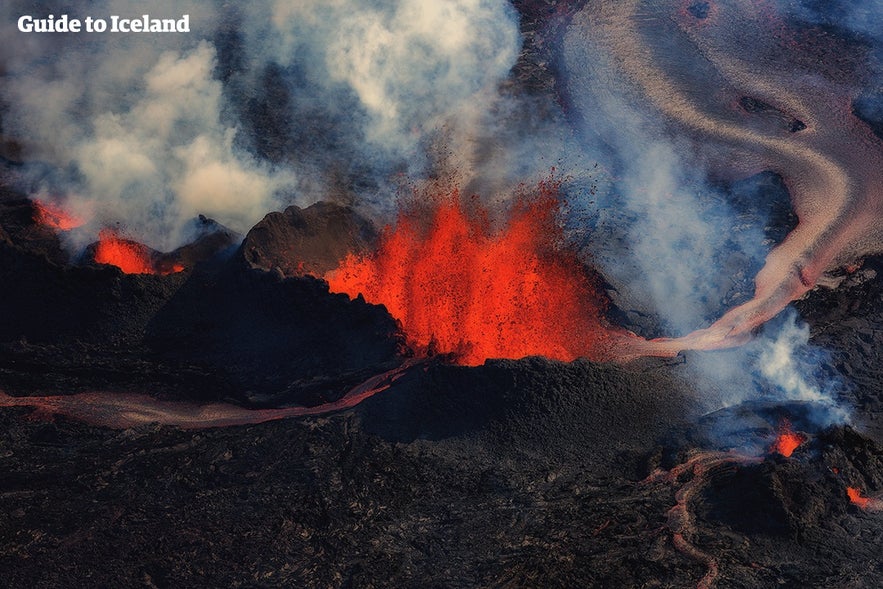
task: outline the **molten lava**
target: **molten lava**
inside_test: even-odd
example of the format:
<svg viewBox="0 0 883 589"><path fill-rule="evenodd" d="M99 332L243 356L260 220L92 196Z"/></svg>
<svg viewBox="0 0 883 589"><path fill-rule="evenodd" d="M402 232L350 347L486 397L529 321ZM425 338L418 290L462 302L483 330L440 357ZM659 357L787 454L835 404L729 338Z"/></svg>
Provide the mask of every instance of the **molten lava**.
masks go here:
<svg viewBox="0 0 883 589"><path fill-rule="evenodd" d="M504 227L495 232L488 229L488 211L478 206L467 213L456 191L433 200L429 214L420 219L402 212L394 228L385 230L374 256L348 256L337 269L326 274L331 290L355 297L361 293L369 302L385 305L391 314L399 320L409 344L418 350L453 354L460 364L477 365L489 358L519 358L536 354L567 361L582 357L598 360L610 359L612 338L616 333L603 318L605 302L585 268L573 253L562 250L563 233L556 221L558 206L554 185L542 183L539 196L519 198Z"/></svg>
<svg viewBox="0 0 883 589"><path fill-rule="evenodd" d="M864 509L868 509L871 499L863 496L860 489L855 487L847 487L846 491L849 498L852 503L860 508Z"/></svg>
<svg viewBox="0 0 883 589"><path fill-rule="evenodd" d="M39 223L47 226L59 231L68 231L84 224L84 221L75 216L70 214L59 206L53 203L35 200L33 202L36 209L35 220Z"/></svg>
<svg viewBox="0 0 883 589"><path fill-rule="evenodd" d="M166 270L158 270L153 262L148 248L136 242L120 238L114 231L105 229L99 233L99 240L95 250L94 259L97 263L113 265L128 274L160 274L165 275L183 271L184 267L178 263Z"/></svg>
<svg viewBox="0 0 883 589"><path fill-rule="evenodd" d="M807 440L806 435L793 431L789 420L783 420L778 429L778 434L776 440L771 448L771 452L775 452L780 454L785 457L790 457L797 448Z"/></svg>

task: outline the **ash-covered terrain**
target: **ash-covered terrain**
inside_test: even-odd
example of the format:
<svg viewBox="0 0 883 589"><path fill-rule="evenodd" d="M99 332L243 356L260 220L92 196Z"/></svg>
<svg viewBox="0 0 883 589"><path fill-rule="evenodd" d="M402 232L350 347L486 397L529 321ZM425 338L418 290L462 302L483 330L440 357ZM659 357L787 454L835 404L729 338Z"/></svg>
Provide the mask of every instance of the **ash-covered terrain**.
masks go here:
<svg viewBox="0 0 883 589"><path fill-rule="evenodd" d="M108 47L143 71L128 95L84 123L112 92L104 79L60 111L69 125L58 127L48 102L41 125L23 116L36 79L71 81L54 57L21 71L21 52L5 54L0 196L0 587L879 587L883 582L883 257L873 253L874 195L861 174L838 160L834 177L852 178L856 204L840 210L822 261L855 254L816 276L804 272L819 248L771 282L808 291L778 316L768 308L737 323L751 338L721 337L730 349L670 352L671 342L759 299L788 303L792 290L758 295L757 275L806 218L831 221L823 209L802 210L815 168L767 163L786 152L830 165L825 113L802 118L773 98L777 86L734 80L731 73L752 59L775 70L781 63L763 52L792 42L800 69L819 62L819 91L832 100L864 90L850 106L850 134L877 133L858 152L876 149L881 127L873 73L855 74L864 58L872 61L878 38L849 11L758 2L752 15L788 14L752 30L752 46L742 47L722 24L724 2L620 3L491 2L421 21L403 0L385 12L344 4L311 10L272 3L277 31L249 9L193 4L193 24L212 33L157 56L137 42L57 41L91 63ZM723 110L711 135L740 124L776 148L709 179L686 171L758 146L720 141L697 160L677 134L696 135L689 116L667 121L668 112L690 110L676 93L635 97L629 124L599 123L600 141L581 134L588 118L572 89L604 81L603 60L576 74L561 53L574 28L619 6L605 28L627 14L652 52L637 56L610 36L625 65L657 52L687 97ZM524 350L517 323L540 317L545 335L586 325L594 332L561 362L548 341L529 341L535 354L464 362L489 337L495 349ZM672 58L686 41L662 42L652 25L668 4L689 35L713 34L700 45L726 92L691 88L704 71ZM508 192L551 166L556 206L548 219ZM400 203L393 187L406 172L455 189L426 199L422 185ZM540 295L571 286L589 300L564 310ZM356 273L366 294L333 292L344 271ZM416 337L412 317L439 317L428 344ZM152 115L170 112L184 125L172 133ZM823 53L825 36L854 54ZM562 149L587 150L575 160L552 158ZM573 309L593 312L589 323L572 323ZM107 167L130 183L116 185L100 173ZM844 64L843 77L827 79L832 62ZM727 102L738 84L748 85L744 99ZM435 44L437 31L466 45ZM449 349L440 329L463 336ZM490 84L482 87L472 73L487 69ZM318 82L317 62L335 75ZM648 138L630 136L649 119ZM438 278L418 284L410 270ZM733 62L716 51L739 47ZM157 174L137 177L147 160ZM379 55L366 29L383 41ZM298 19L315 13L308 32Z"/></svg>

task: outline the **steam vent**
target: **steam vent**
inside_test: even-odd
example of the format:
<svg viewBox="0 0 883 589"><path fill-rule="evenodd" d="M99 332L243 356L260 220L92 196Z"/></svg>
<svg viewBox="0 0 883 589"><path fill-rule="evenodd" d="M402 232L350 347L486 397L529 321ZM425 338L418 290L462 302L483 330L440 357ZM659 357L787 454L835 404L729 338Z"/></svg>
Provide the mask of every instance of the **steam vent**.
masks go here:
<svg viewBox="0 0 883 589"><path fill-rule="evenodd" d="M871 0L490 0L67 2L8 0L0 12L0 587L21 588L632 588L883 588L883 3Z"/></svg>

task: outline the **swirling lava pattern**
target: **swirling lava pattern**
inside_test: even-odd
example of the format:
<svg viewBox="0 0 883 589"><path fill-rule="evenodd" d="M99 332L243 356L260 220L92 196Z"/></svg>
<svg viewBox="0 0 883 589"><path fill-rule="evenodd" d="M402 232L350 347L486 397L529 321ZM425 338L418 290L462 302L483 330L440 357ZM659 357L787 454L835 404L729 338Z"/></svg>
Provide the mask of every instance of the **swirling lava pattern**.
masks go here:
<svg viewBox="0 0 883 589"><path fill-rule="evenodd" d="M564 38L563 59L569 103L585 133L601 133L603 141L613 144L639 140L641 134L660 134L679 144L688 142L690 157L714 175L735 178L768 170L780 174L786 183L799 224L767 257L755 280L754 298L731 310L710 326L677 339L633 340L623 345L634 355L670 355L685 349L712 349L737 345L749 338L751 331L815 286L820 276L883 247L883 143L853 111L853 102L860 90L861 55L848 51L835 39L820 32L790 30L763 0L710 2L621 0L590 2L573 20ZM601 116L619 122L605 136L597 122Z"/></svg>

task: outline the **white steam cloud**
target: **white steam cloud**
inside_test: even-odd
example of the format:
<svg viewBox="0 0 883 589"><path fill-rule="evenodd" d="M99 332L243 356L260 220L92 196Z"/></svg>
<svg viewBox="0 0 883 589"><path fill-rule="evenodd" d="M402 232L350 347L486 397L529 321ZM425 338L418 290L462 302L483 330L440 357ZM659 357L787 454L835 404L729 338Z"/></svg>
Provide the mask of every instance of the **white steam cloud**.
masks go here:
<svg viewBox="0 0 883 589"><path fill-rule="evenodd" d="M506 0L458 0L429 4L415 0L393 0L372 5L350 0L288 2L267 0L237 7L219 6L212 2L152 2L149 12L160 19L190 13L191 34L153 34L31 35L14 30L19 14L41 17L61 11L49 3L11 2L2 11L4 37L16 41L3 49L3 134L26 145L28 158L50 165L52 172L41 179L42 190L64 194L72 211L95 221L83 237L88 241L102 225L120 223L131 236L159 249L169 249L185 241L184 227L195 214L205 214L243 232L264 214L293 202L304 205L326 197L329 169L346 168L361 186L353 189L364 203L389 207L395 196L388 186L394 173L422 174L428 164L427 147L443 132L462 138L475 131L462 121L475 122L486 107L479 96L492 97L518 56L520 45L516 14ZM97 2L69 12L71 17L139 16L148 9L138 3ZM267 158L256 147L264 136L273 137L284 157ZM267 79L282 91L268 99Z"/></svg>
<svg viewBox="0 0 883 589"><path fill-rule="evenodd" d="M707 181L713 171L722 179L746 177L771 167L755 155L740 155L753 138L751 132L789 137L778 119L756 117L737 111L740 98L776 85L775 76L752 88L752 77L763 73L765 43L751 43L752 35L762 37L761 26L737 28L731 26L757 17L739 4L720 4L721 15L729 11L728 21L677 10L676 3L592 3L575 18L561 45L569 104L585 150L604 164L603 178L581 194L572 194L571 203L581 197L591 218L591 203L598 204L593 221L598 237L589 236L589 250L614 288L614 300L648 336L678 336L708 325L728 309L752 297L752 278L761 266L772 242L764 233L765 217L757 210L745 220L724 191ZM711 410L772 394L781 400L808 400L829 408L822 420L844 420L848 416L831 400L836 392L825 376L806 368L806 356L814 357L806 327L797 327L793 320L768 326L764 337L743 349L691 354L687 359ZM735 73L737 63L754 67L751 52L756 45L759 72ZM819 87L831 83L817 74ZM703 38L694 43L691 31Z"/></svg>
<svg viewBox="0 0 883 589"><path fill-rule="evenodd" d="M84 179L85 193L72 203L81 210L85 208L107 221L121 219L137 235L151 235L158 229L171 238L157 244L166 249L181 241L180 231L187 220L201 213L241 230L279 204L275 196L280 189L293 184L293 174L274 170L233 147L236 130L220 121L222 95L220 82L212 78L215 62L215 49L204 41L189 53L167 52L161 55L139 84L143 89L140 97L127 112L104 112L92 119L92 133L70 151L74 163Z"/></svg>
<svg viewBox="0 0 883 589"><path fill-rule="evenodd" d="M793 310L788 315L778 332L760 343L760 353L757 364L761 373L767 381L779 389L785 400L808 401L822 406L825 410L819 418L828 423L848 421L849 415L847 410L835 402L836 391L832 389L837 383L831 379L826 379L817 375L818 364L811 361L820 355L821 351L811 347L809 343L809 327L798 320Z"/></svg>
<svg viewBox="0 0 883 589"><path fill-rule="evenodd" d="M65 194L74 211L96 220L90 237L104 224L124 222L131 236L161 250L180 245L187 220L202 212L242 232L267 212L293 202L303 205L328 197L332 185L340 179L361 206L383 211L394 204L393 176L403 172L418 179L431 172L438 142L450 151L443 155L461 171L463 184L499 195L516 182L535 180L537 172L555 165L574 180L567 195L572 214L593 217L597 234L589 249L627 307L661 318L654 335L678 335L709 324L744 292L769 247L757 223L743 223L722 193L705 182L709 163L701 155L721 146L681 140L665 123L664 108L681 106L664 84L655 103L645 101L592 45L598 26L565 40L559 65L570 111L565 114L556 105L499 91L522 50L517 14L507 0L384 0L370 4L356 0L264 0L246 3L174 2L150 2L150 13L161 18L189 13L192 33L168 35L27 35L13 30L18 15L58 12L50 3L7 2L0 11L4 38L2 98L4 135L23 141L32 155L53 166L45 188ZM798 361L806 349L806 328L785 322L779 333L743 350L701 355L698 370L727 404L756 396L758 388L744 372L751 366L785 398L827 402L829 390L814 383ZM663 73L676 80L689 99L714 108L714 74L703 55L686 55L675 38L661 37L655 24L672 22L669 18L651 22ZM140 2L89 3L89 15L138 16L146 10ZM642 59L642 51L622 51L627 58ZM604 9L630 3L598 2ZM641 83L653 85L655 73Z"/></svg>

